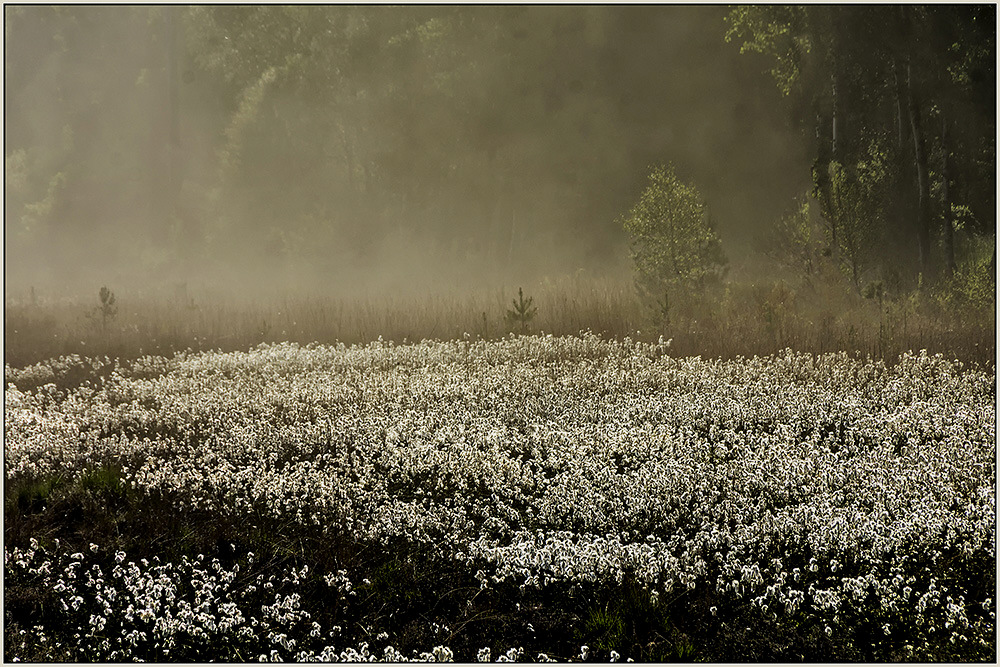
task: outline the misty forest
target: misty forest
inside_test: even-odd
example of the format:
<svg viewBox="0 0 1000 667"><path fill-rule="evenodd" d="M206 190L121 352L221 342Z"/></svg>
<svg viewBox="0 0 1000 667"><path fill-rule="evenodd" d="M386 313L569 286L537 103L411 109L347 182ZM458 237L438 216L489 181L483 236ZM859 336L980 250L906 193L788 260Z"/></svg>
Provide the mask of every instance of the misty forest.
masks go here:
<svg viewBox="0 0 1000 667"><path fill-rule="evenodd" d="M996 659L996 5L444 5L4 6L4 661L988 661Z"/></svg>

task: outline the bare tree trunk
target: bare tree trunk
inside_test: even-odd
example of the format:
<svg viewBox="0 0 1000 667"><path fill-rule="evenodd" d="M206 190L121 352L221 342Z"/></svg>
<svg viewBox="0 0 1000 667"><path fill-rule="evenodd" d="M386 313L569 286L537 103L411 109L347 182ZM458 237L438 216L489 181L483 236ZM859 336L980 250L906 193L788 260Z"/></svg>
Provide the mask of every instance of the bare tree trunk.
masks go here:
<svg viewBox="0 0 1000 667"><path fill-rule="evenodd" d="M839 104L838 93L838 78L836 72L836 64L835 71L831 78L832 107L831 130L831 151L832 159L839 162L840 146L838 146L838 108Z"/></svg>
<svg viewBox="0 0 1000 667"><path fill-rule="evenodd" d="M814 196L819 200L821 213L830 231L831 241L831 253L834 253L838 243L836 214L831 189L832 189L830 169L832 159L831 152L831 140L826 128L832 128L832 122L828 123L828 119L821 113L817 115L816 127L817 143L817 159L813 166Z"/></svg>
<svg viewBox="0 0 1000 667"><path fill-rule="evenodd" d="M951 173L951 168L949 138L949 122L947 114L942 111L942 133L941 137L943 150L943 168L942 211L943 235L945 259L944 271L945 277L950 278L954 272L956 267L954 248L954 235L950 181Z"/></svg>
<svg viewBox="0 0 1000 667"><path fill-rule="evenodd" d="M898 136L897 137L897 147L902 154L906 143L906 129L908 123L904 116L906 112L907 106L905 102L906 99L905 86L901 72L902 66L900 62L894 59L893 64L893 73L895 92L896 120Z"/></svg>
<svg viewBox="0 0 1000 667"><path fill-rule="evenodd" d="M832 98L831 105L831 161L837 164L840 170L844 167L841 159L842 145L838 144L838 122L839 116L838 112L840 104L838 81L839 77L838 70L839 63L834 55L833 71L831 75L831 94ZM838 231L842 232L843 221L841 216L842 208L839 193L839 188L844 183L834 184L831 174L830 183L830 197L832 221L832 256L836 265L840 267L842 240L838 240Z"/></svg>
<svg viewBox="0 0 1000 667"><path fill-rule="evenodd" d="M917 176L918 204L916 219L916 229L918 244L920 270L925 280L930 279L931 261L930 222L931 224L928 166L925 138L920 111L920 101L916 92L911 64L907 63L907 84L908 107L911 129L913 135Z"/></svg>

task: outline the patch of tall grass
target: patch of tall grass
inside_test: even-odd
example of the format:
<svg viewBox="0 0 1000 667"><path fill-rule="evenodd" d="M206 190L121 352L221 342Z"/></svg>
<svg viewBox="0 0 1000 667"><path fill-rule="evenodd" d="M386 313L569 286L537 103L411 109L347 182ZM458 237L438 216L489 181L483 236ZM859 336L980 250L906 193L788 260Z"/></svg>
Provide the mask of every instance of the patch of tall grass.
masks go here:
<svg viewBox="0 0 1000 667"><path fill-rule="evenodd" d="M922 349L971 362L992 363L995 359L995 299L975 307L918 293L875 300L836 285L799 286L780 280L732 282L710 293L673 299L668 319L643 306L628 279L597 279L578 275L468 292L429 293L425 296L375 294L348 296L272 294L253 300L185 290L182 297L166 289L151 293L118 288L118 314L112 319L98 317L97 287L87 298L38 298L35 293L6 293L4 361L15 368L70 354L130 359L145 355L169 355L180 350L244 350L263 342L365 343L380 338L397 342L428 339L497 338L522 331L522 325L506 316L520 286L537 308L537 315L526 326L527 332L569 336L587 330L609 338L654 341L661 337L673 340L671 354L728 358L772 354L785 348L816 353L839 351L893 362L903 351Z"/></svg>

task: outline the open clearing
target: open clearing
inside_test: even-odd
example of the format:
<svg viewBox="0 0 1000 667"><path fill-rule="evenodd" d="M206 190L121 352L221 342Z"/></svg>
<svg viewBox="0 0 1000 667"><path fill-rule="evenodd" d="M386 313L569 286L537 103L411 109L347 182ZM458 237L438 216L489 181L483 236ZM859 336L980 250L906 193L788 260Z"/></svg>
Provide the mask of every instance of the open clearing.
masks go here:
<svg viewBox="0 0 1000 667"><path fill-rule="evenodd" d="M995 656L995 370L970 368L924 353L905 354L893 366L836 355L784 353L771 357L718 361L670 356L670 346L580 335L353 346L262 345L244 353L190 353L128 362L70 357L5 372L5 660L331 660L475 659L988 660Z"/></svg>

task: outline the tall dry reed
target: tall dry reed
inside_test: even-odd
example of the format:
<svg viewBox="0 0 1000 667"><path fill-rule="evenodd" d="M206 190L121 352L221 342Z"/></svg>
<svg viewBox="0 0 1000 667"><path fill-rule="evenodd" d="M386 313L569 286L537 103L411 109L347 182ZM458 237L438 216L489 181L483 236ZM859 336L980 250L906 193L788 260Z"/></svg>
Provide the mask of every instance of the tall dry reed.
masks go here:
<svg viewBox="0 0 1000 667"><path fill-rule="evenodd" d="M240 301L209 294L142 294L119 291L117 316L102 325L95 288L93 299L60 299L8 294L5 306L4 351L6 364L16 367L67 354L132 358L146 354L169 355L178 350L242 350L263 342L362 343L380 338L397 342L468 337L491 339L520 332L520 326L504 318L519 285L475 291L429 294L425 296L367 295L348 297L274 294L255 301ZM995 308L990 312L941 313L910 298L878 305L857 295L798 293L783 283L729 284L722 291L689 303L664 322L640 304L629 281L571 276L523 285L525 296L532 296L539 312L528 324L528 332L570 336L586 329L607 337L649 340L672 339L672 354L727 358L771 354L786 348L819 353L841 350L893 362L902 351L923 349L966 361L994 364L996 352Z"/></svg>

